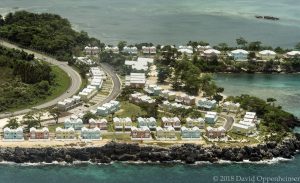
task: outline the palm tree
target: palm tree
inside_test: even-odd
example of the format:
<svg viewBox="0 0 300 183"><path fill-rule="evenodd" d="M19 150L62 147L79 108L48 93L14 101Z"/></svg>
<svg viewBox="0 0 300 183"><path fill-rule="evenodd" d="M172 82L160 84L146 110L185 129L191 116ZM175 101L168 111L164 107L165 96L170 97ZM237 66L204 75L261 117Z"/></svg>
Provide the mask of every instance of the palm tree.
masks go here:
<svg viewBox="0 0 300 183"><path fill-rule="evenodd" d="M14 129L18 128L20 126L18 121L17 118L11 118L6 122L8 123L4 126L6 127Z"/></svg>
<svg viewBox="0 0 300 183"><path fill-rule="evenodd" d="M57 124L60 117L62 113L58 108L53 108L49 110L49 115L53 117L56 123Z"/></svg>

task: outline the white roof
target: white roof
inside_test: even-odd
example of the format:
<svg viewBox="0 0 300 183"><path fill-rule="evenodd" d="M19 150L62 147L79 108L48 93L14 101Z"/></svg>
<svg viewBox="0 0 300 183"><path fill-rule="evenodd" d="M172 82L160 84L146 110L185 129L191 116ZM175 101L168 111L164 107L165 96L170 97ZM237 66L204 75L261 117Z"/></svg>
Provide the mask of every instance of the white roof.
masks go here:
<svg viewBox="0 0 300 183"><path fill-rule="evenodd" d="M45 127L41 129L37 129L33 127L31 129L30 127L30 132L49 132L49 129Z"/></svg>
<svg viewBox="0 0 300 183"><path fill-rule="evenodd" d="M182 49L178 49L178 51L182 53L193 54L193 51L189 49L183 48Z"/></svg>
<svg viewBox="0 0 300 183"><path fill-rule="evenodd" d="M246 115L249 115L256 116L256 113L254 112L246 112Z"/></svg>
<svg viewBox="0 0 300 183"><path fill-rule="evenodd" d="M287 55L291 56L300 55L300 51L289 51L291 52L287 52Z"/></svg>
<svg viewBox="0 0 300 183"><path fill-rule="evenodd" d="M233 125L233 129L234 127L237 128L244 129L248 130L250 127L246 125L238 123L234 123Z"/></svg>
<svg viewBox="0 0 300 183"><path fill-rule="evenodd" d="M238 123L244 125L254 128L256 125L255 124L251 122L241 121Z"/></svg>
<svg viewBox="0 0 300 183"><path fill-rule="evenodd" d="M212 115L217 115L217 112L208 111L207 114Z"/></svg>
<svg viewBox="0 0 300 183"><path fill-rule="evenodd" d="M89 129L85 127L84 127L80 130L83 132L100 132L100 129L97 127L90 129Z"/></svg>
<svg viewBox="0 0 300 183"><path fill-rule="evenodd" d="M215 49L208 49L203 52L206 54L220 54L221 52Z"/></svg>
<svg viewBox="0 0 300 183"><path fill-rule="evenodd" d="M216 115L211 114L207 114L206 113L205 118L216 118Z"/></svg>
<svg viewBox="0 0 300 183"><path fill-rule="evenodd" d="M197 48L207 49L211 49L212 47L210 45L204 46L198 45Z"/></svg>
<svg viewBox="0 0 300 183"><path fill-rule="evenodd" d="M23 132L23 128L19 127L16 129L11 129L7 127L6 128L5 127L3 131L6 132Z"/></svg>
<svg viewBox="0 0 300 183"><path fill-rule="evenodd" d="M190 117L186 118L186 121L189 122L204 122L204 119L202 118L191 118Z"/></svg>
<svg viewBox="0 0 300 183"><path fill-rule="evenodd" d="M275 52L271 50L262 50L264 51L260 51L259 54L264 55L276 55L276 52Z"/></svg>
<svg viewBox="0 0 300 183"><path fill-rule="evenodd" d="M233 54L241 54L239 53L244 54L249 54L249 52L245 50L241 49L237 49L230 52Z"/></svg>
<svg viewBox="0 0 300 183"><path fill-rule="evenodd" d="M57 127L56 130L56 132L75 132L74 128L71 127L67 129L62 129L61 127Z"/></svg>
<svg viewBox="0 0 300 183"><path fill-rule="evenodd" d="M154 61L154 59L152 58L138 57L137 61L140 62L153 63Z"/></svg>

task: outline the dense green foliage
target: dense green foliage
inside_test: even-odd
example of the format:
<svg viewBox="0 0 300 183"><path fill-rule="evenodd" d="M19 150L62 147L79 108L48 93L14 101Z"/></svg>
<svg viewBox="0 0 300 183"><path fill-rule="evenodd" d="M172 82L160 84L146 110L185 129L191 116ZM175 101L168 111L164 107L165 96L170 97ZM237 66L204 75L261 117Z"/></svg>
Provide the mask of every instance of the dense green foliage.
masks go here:
<svg viewBox="0 0 300 183"><path fill-rule="evenodd" d="M39 98L43 98L51 94L51 88L54 84L54 75L50 66L44 63L33 59L33 55L29 55L22 51L13 50L0 47L0 112L12 108L24 105L31 104L35 99Z"/></svg>
<svg viewBox="0 0 300 183"><path fill-rule="evenodd" d="M110 52L103 52L101 53L100 54L100 62L104 62L109 64L114 67L115 70L122 75L128 74L126 68L125 66L124 68L125 62L125 56L123 56L123 55Z"/></svg>
<svg viewBox="0 0 300 183"><path fill-rule="evenodd" d="M173 48L169 46L163 47L162 57L155 62L158 68L158 82L161 83L167 81L171 82L172 86L174 90L181 90L185 91L190 94L194 95L198 95L200 90L204 93L204 96L211 97L215 97L217 99L221 100L221 96L219 96L217 91L217 87L213 81L211 75L202 72L203 67L202 63L205 63L195 57L191 60L184 56L182 60L176 59L178 52Z"/></svg>
<svg viewBox="0 0 300 183"><path fill-rule="evenodd" d="M276 100L269 98L267 103L265 100L255 97L247 95L242 95L238 97L229 97L228 100L233 100L234 102L238 102L240 103L242 108L248 111L254 111L257 113L258 117L262 119L262 123L266 126L267 126L271 133L272 132L280 132L289 131L289 128L291 128L295 126L300 125L300 121L292 114L289 113L285 111L279 106L275 106L274 103Z"/></svg>
<svg viewBox="0 0 300 183"><path fill-rule="evenodd" d="M17 11L19 12L11 13L7 14L5 18L0 21L4 25L0 27L0 37L4 38L17 43L25 47L33 48L52 55L61 60L70 60L72 57L72 53L78 50L78 46L82 50L84 46L88 44L92 44L98 46L102 46L99 41L93 38L88 37L87 33L83 32L77 32L72 29L70 22L66 19L62 18L58 15L49 14L47 13L37 14L24 11Z"/></svg>

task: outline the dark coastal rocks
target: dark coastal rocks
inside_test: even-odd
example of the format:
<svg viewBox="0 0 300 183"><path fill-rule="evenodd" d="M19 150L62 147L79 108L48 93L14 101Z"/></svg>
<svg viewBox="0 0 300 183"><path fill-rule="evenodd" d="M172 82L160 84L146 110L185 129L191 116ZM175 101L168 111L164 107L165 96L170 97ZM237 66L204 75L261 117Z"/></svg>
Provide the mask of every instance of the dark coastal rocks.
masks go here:
<svg viewBox="0 0 300 183"><path fill-rule="evenodd" d="M189 164L193 164L200 161L213 163L222 160L237 162L248 160L253 162L271 159L275 157L281 157L291 159L300 149L300 144L299 137L292 139L285 139L282 143L270 142L253 147L248 146L232 148L221 148L217 146L205 147L199 145L189 144L185 144L178 146L174 146L167 148L155 146L141 146L135 143L118 143L112 142L100 147L74 148L22 148L18 147L14 148L0 148L0 160L18 163L28 163L26 162L35 163L42 162L51 163L55 161L62 162L72 163L75 161L90 161L94 163L110 163L113 161L132 161L155 162L167 163L168 162L180 161Z"/></svg>

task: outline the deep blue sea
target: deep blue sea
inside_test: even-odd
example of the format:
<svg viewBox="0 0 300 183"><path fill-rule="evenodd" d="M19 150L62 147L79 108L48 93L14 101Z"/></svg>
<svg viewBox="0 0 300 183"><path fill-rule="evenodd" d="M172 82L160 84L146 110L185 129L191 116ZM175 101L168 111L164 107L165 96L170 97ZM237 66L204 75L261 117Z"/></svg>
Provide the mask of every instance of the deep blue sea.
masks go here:
<svg viewBox="0 0 300 183"><path fill-rule="evenodd" d="M5 14L12 11L21 10L55 13L69 19L75 29L87 31L91 35L105 42L114 44L123 39L129 43L150 42L162 44L184 44L190 40L203 40L215 44L225 42L234 45L236 38L242 36L251 41L259 40L268 45L275 46L292 47L300 41L300 0L0 0L0 14ZM293 161L270 164L205 164L194 166L178 164L166 165L132 164L123 164L117 163L110 165L81 165L67 166L53 165L25 166L0 164L0 183L129 183L133 182L144 183L189 183L240 182L263 183L262 178L273 177L291 177L300 176L300 156ZM300 117L300 75L249 75L244 74L240 75L216 75L217 84L224 87L226 95L239 95L243 93L252 94L262 98L273 97L278 99L277 103L296 115ZM254 15L268 15L280 17L280 21L255 20ZM273 182L292 182L290 181L268 181ZM224 177L227 181L221 181Z"/></svg>

